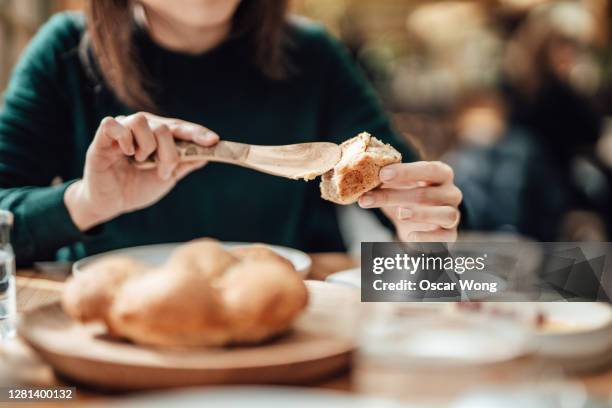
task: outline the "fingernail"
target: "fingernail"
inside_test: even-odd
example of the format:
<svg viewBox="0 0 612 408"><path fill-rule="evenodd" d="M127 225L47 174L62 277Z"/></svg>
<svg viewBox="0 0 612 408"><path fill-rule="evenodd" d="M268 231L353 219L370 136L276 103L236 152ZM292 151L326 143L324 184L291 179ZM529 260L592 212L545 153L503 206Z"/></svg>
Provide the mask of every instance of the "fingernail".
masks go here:
<svg viewBox="0 0 612 408"><path fill-rule="evenodd" d="M399 218L404 220L407 219L411 218L413 214L413 211L407 208L400 208L399 211Z"/></svg>
<svg viewBox="0 0 612 408"><path fill-rule="evenodd" d="M374 199L372 196L368 195L363 195L359 200L359 205L362 207L368 207L373 205L375 200Z"/></svg>
<svg viewBox="0 0 612 408"><path fill-rule="evenodd" d="M382 181L388 181L392 180L395 176L396 175L396 171L392 169L386 168L384 168L380 171L379 176Z"/></svg>
<svg viewBox="0 0 612 408"><path fill-rule="evenodd" d="M197 134L194 138L194 139L197 143L204 144L209 144L217 140L217 136L214 132L208 131L204 132L206 133Z"/></svg>

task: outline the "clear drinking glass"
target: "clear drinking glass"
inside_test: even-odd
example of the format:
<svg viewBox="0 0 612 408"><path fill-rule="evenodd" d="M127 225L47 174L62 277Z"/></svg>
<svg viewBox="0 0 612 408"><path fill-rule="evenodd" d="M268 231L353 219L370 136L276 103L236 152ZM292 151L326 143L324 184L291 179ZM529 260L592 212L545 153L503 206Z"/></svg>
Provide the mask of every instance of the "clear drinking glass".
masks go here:
<svg viewBox="0 0 612 408"><path fill-rule="evenodd" d="M550 370L530 351L530 336L520 325L488 316L467 316L449 312L450 304L389 304L380 303L370 305L362 324L358 352L356 357L353 383L358 391L365 394L396 399L421 406L429 407L448 406L459 397L465 394L493 387L511 388L559 377L560 373L557 369Z"/></svg>
<svg viewBox="0 0 612 408"><path fill-rule="evenodd" d="M13 222L13 214L7 211L0 210L0 341L5 340L14 336L16 329L16 293L15 270L15 259L13 250L10 243L10 233Z"/></svg>

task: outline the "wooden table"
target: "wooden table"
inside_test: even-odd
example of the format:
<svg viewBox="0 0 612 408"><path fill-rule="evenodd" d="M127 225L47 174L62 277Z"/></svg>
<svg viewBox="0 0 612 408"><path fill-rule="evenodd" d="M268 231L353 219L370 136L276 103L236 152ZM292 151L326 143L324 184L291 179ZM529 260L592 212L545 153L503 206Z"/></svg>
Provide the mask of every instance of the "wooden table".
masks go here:
<svg viewBox="0 0 612 408"><path fill-rule="evenodd" d="M40 386L67 386L61 380L56 377L50 367L39 359L21 340L17 339L0 348L0 384L14 384ZM62 286L63 277L42 275L31 270L19 270L17 279L18 283L18 308L19 312L25 312L41 305L56 301L59 297ZM308 278L322 280L332 273L355 266L355 261L344 254L332 253L312 254L313 266ZM589 392L599 397L608 398L612 395L612 367L605 371L577 377L573 380L583 383ZM349 374L344 373L312 385L312 387L345 391L352 391ZM110 394L105 394L79 387L78 397L86 400L103 401L110 401L118 396ZM40 407L40 403L32 406Z"/></svg>

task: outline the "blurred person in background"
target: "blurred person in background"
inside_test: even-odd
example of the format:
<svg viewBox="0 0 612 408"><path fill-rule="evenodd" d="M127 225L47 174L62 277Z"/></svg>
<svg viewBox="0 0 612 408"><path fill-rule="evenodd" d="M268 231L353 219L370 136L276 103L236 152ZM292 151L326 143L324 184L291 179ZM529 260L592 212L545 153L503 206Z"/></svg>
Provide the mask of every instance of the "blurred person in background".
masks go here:
<svg viewBox="0 0 612 408"><path fill-rule="evenodd" d="M557 179L552 179L540 188L549 189L552 183L556 183L564 190L563 201L555 205L556 210L563 209L564 213L574 208L599 209L585 193L583 187L590 180L576 176L577 156L591 156L601 132L602 123L601 116L595 109L589 94L597 85L597 68L589 51L594 35L596 21L581 2L560 1L535 7L516 29L506 48L503 68L505 97L509 104L510 121L526 129L536 139L552 168L546 170L543 165L539 165L540 171L551 171L558 175ZM565 222L563 239L574 239L571 230ZM560 231L562 221L558 220L552 227Z"/></svg>
<svg viewBox="0 0 612 408"><path fill-rule="evenodd" d="M347 52L318 25L286 17L287 0L140 0L91 0L86 3L86 18L79 14L57 14L38 33L14 70L0 114L0 207L16 214L13 241L19 263L56 258L72 260L116 248L155 243L184 241L207 235L226 241L249 241L285 245L309 251L345 251L334 205L320 199L317 183L287 180L228 165L213 164L198 172L204 163L179 163L174 140L188 140L204 146L214 146L221 136L238 142L267 145L322 141L339 143L365 130L400 149L406 162L417 158L396 136L368 84L351 62ZM383 187L360 198L361 207L383 210L379 214L403 241L451 241L456 238L461 192L454 186L452 169L440 162L418 162L390 165L380 172ZM136 170L129 160L143 161L152 154L158 162L157 170ZM58 185L49 186L56 176L64 181Z"/></svg>
<svg viewBox="0 0 612 408"><path fill-rule="evenodd" d="M456 142L454 147L441 158L455 170L455 182L470 199L470 228L476 230L519 234L545 241L555 240L558 233L558 222L565 208L558 206L563 200L563 191L557 182L558 178L539 145L526 129L519 127L508 121L507 108L501 96L495 90L483 90L465 95L459 102L454 116Z"/></svg>

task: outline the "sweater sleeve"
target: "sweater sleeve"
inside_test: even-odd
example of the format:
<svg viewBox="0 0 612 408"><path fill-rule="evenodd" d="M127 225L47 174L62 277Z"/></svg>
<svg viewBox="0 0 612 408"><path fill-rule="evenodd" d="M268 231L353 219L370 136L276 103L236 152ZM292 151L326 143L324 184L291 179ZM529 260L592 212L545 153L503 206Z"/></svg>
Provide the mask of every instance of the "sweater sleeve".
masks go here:
<svg viewBox="0 0 612 408"><path fill-rule="evenodd" d="M12 211L15 219L11 237L18 263L24 265L36 260L52 259L59 248L80 239L82 234L72 221L63 201L64 192L70 181L51 187L53 178L64 175L69 164L68 154L71 148L70 104L62 92L62 56L76 47L70 34L71 24L69 15L57 15L41 28L27 48L13 72L0 109L0 208Z"/></svg>

